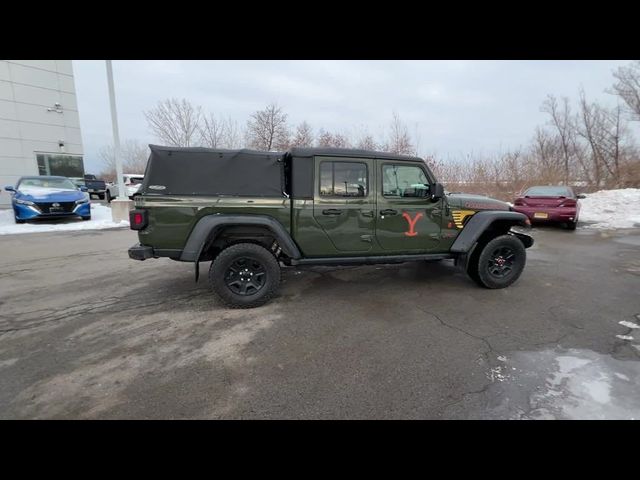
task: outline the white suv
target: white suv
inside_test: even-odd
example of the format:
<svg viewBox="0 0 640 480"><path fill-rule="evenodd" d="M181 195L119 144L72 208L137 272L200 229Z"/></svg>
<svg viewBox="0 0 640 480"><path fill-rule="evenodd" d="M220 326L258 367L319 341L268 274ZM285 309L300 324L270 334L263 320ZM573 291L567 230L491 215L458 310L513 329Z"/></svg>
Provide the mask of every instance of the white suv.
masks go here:
<svg viewBox="0 0 640 480"><path fill-rule="evenodd" d="M140 188L144 178L144 174L124 174L123 179L127 196L132 199L134 195L138 192ZM118 183L109 183L106 187L106 197L108 202L109 202L118 196Z"/></svg>

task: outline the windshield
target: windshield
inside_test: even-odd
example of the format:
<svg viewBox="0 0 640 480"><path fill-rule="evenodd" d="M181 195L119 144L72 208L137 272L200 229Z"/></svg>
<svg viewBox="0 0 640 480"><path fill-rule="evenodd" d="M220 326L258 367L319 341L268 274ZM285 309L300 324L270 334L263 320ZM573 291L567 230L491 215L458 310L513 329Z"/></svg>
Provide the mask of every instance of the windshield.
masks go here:
<svg viewBox="0 0 640 480"><path fill-rule="evenodd" d="M561 186L537 186L529 188L525 193L525 196L557 196L572 197L573 195L572 191L569 188Z"/></svg>
<svg viewBox="0 0 640 480"><path fill-rule="evenodd" d="M18 189L26 187L44 188L63 189L77 190L77 186L73 182L66 178L58 178L44 177L42 178L27 178L22 180L18 185Z"/></svg>

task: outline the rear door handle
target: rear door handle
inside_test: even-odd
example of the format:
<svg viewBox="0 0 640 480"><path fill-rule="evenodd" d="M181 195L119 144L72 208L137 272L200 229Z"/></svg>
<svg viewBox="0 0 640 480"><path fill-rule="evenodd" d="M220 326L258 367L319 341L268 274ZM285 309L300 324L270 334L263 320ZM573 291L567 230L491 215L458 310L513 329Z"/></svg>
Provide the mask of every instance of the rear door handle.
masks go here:
<svg viewBox="0 0 640 480"><path fill-rule="evenodd" d="M373 217L374 215L374 211L370 210L372 211L362 211L362 215L366 217Z"/></svg>
<svg viewBox="0 0 640 480"><path fill-rule="evenodd" d="M342 211L343 210L335 209L326 209L322 211L323 216L324 215L341 215Z"/></svg>
<svg viewBox="0 0 640 480"><path fill-rule="evenodd" d="M396 215L397 213L397 211L392 209L384 209L386 210L381 210L380 213L381 216L392 215Z"/></svg>

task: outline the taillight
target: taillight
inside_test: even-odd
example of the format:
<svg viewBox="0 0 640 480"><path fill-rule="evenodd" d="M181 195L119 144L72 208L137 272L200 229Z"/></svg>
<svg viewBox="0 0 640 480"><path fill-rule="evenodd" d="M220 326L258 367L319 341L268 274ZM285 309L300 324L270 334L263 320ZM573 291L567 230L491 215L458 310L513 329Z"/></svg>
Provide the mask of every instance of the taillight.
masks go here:
<svg viewBox="0 0 640 480"><path fill-rule="evenodd" d="M561 205L560 203L559 207L576 207L577 203L575 200L565 200Z"/></svg>
<svg viewBox="0 0 640 480"><path fill-rule="evenodd" d="M148 221L148 214L147 210L139 209L135 209L130 211L129 215L130 221L130 228L133 230L140 230L144 229L147 225Z"/></svg>
<svg viewBox="0 0 640 480"><path fill-rule="evenodd" d="M514 203L515 206L521 206L525 205L524 201L520 198L519 198L515 200Z"/></svg>

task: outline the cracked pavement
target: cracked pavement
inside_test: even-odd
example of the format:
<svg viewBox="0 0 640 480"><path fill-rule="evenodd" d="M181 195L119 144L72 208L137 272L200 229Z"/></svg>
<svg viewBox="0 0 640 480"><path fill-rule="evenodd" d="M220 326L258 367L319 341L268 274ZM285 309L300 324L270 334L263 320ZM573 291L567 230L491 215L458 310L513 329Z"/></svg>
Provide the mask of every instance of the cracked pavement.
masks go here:
<svg viewBox="0 0 640 480"><path fill-rule="evenodd" d="M270 304L250 311L224 309L208 291L205 274L195 285L192 265L163 259L138 262L128 259L127 248L138 240L134 232L126 230L0 236L0 418L434 418L561 418L640 417L637 386L640 382L640 331L620 325L620 321L640 323L640 230L608 232L544 228L532 230L537 243L528 252L528 264L519 282L505 290L486 290L478 287L448 261L382 266L285 268L280 293ZM636 337L631 342L615 335Z"/></svg>

